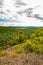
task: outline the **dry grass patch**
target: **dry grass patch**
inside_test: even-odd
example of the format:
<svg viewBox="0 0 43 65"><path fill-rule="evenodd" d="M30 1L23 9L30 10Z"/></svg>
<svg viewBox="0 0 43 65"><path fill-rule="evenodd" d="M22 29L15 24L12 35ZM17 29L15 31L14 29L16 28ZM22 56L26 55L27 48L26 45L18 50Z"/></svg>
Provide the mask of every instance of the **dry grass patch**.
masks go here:
<svg viewBox="0 0 43 65"><path fill-rule="evenodd" d="M7 56L13 57L17 58L18 57L18 53L17 53L14 51L4 51L0 52L0 57Z"/></svg>

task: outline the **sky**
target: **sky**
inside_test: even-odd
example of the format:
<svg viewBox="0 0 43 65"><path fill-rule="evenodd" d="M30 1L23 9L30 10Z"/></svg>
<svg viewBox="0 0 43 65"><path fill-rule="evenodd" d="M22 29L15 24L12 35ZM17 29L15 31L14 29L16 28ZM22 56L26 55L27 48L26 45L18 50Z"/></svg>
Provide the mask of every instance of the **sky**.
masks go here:
<svg viewBox="0 0 43 65"><path fill-rule="evenodd" d="M43 0L0 0L0 26L43 26Z"/></svg>

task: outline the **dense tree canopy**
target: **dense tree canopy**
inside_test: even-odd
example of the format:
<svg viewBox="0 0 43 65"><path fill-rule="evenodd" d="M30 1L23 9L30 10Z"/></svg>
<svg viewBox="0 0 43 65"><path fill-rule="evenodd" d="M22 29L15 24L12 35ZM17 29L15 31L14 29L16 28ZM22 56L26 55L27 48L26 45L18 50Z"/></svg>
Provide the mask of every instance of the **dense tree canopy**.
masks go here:
<svg viewBox="0 0 43 65"><path fill-rule="evenodd" d="M43 53L43 28L19 28L5 27L0 27L0 50L8 48L8 47L18 45L19 47L17 50L20 48L21 50L25 49L23 50L34 52L32 51L36 52L40 52ZM19 45L20 43L20 47ZM23 45L21 45L21 44L22 44ZM21 47L22 46L22 49ZM20 50L20 52L21 52L21 51Z"/></svg>

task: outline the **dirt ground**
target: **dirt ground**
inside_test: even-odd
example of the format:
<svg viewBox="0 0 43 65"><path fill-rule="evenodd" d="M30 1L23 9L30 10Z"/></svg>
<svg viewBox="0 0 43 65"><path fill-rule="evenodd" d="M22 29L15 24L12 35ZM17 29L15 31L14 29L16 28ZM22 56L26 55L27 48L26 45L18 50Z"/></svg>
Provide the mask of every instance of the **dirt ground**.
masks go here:
<svg viewBox="0 0 43 65"><path fill-rule="evenodd" d="M17 56L19 57L14 58L16 57L8 56L0 57L0 65L43 65L43 55L39 54L31 53L21 53Z"/></svg>

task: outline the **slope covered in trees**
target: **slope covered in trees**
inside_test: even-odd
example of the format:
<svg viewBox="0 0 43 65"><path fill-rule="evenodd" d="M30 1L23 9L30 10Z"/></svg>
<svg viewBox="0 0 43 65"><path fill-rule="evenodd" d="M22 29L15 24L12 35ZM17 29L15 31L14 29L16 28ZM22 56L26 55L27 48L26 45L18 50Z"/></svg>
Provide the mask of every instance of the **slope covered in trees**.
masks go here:
<svg viewBox="0 0 43 65"><path fill-rule="evenodd" d="M19 52L27 51L28 53L28 51L32 52L43 53L43 28L33 28L35 27L31 28L33 27L27 28L19 28L5 27L0 27L0 50L6 49L13 46L18 48L15 50Z"/></svg>
<svg viewBox="0 0 43 65"><path fill-rule="evenodd" d="M4 27L0 27L0 49L2 49L2 47L5 48L3 47L7 48L7 44L8 45L12 46L23 42L27 39L29 39L31 34L34 30L34 28L16 28Z"/></svg>

